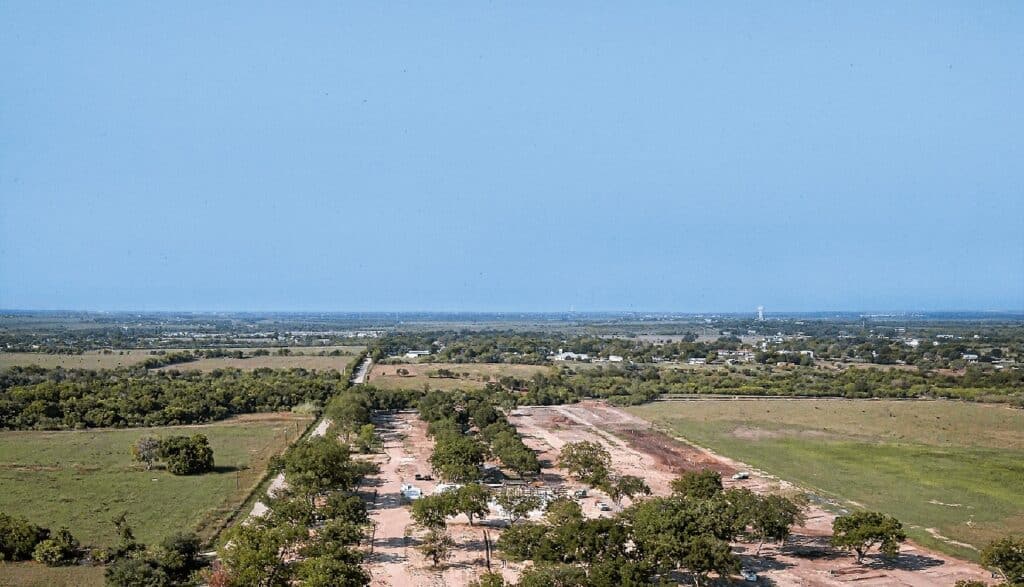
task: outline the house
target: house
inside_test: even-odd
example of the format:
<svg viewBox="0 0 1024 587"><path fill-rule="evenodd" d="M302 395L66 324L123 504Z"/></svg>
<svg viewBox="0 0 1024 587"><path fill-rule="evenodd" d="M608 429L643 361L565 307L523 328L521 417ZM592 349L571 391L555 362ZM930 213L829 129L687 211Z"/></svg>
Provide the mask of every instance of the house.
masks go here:
<svg viewBox="0 0 1024 587"><path fill-rule="evenodd" d="M429 350L412 350L405 353L404 358L414 359L431 354Z"/></svg>
<svg viewBox="0 0 1024 587"><path fill-rule="evenodd" d="M558 353L552 356L552 361L590 361L590 355L585 353L564 352L560 349Z"/></svg>
<svg viewBox="0 0 1024 587"><path fill-rule="evenodd" d="M706 358L702 357L694 357L687 360L688 364L693 365L703 365L707 362Z"/></svg>
<svg viewBox="0 0 1024 587"><path fill-rule="evenodd" d="M979 358L977 354L963 354L962 359L968 363L977 363Z"/></svg>
<svg viewBox="0 0 1024 587"><path fill-rule="evenodd" d="M623 362L623 358L622 356L614 355L609 355L608 360L610 362Z"/></svg>

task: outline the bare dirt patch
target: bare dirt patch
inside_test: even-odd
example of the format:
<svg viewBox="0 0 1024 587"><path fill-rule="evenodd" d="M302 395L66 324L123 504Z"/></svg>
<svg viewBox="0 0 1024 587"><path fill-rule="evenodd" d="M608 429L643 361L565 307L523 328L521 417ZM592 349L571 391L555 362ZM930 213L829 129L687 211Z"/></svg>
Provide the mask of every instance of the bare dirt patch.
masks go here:
<svg viewBox="0 0 1024 587"><path fill-rule="evenodd" d="M655 495L667 495L670 491L670 483L681 471L711 468L722 473L726 487L741 485L757 492L790 492L796 489L791 484L755 470L744 464L682 442L655 429L646 421L599 402L584 402L576 405L520 408L514 412L512 419L529 446L541 453L541 458L554 462L560 448L569 442L588 440L600 442L612 455L613 466L619 473L639 475L647 480ZM827 543L834 515L818 505L813 505L808 512L806 526L797 529L792 539L785 546L765 545L759 558L752 555L756 547L741 543L733 545L746 566L776 585L841 585L852 582L864 585L951 585L960 579L988 580L988 573L977 565L928 550L912 543L905 544L896 560L887 560L872 556L859 566L850 555L833 550ZM733 482L729 477L738 470L749 471L750 479ZM554 469L549 474L553 477L561 475Z"/></svg>

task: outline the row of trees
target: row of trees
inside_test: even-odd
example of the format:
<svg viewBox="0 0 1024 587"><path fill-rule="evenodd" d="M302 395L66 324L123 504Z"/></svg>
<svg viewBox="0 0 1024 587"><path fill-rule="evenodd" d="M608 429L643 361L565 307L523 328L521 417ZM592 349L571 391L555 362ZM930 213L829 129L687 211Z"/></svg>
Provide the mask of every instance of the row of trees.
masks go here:
<svg viewBox="0 0 1024 587"><path fill-rule="evenodd" d="M287 490L267 501L268 514L237 526L227 533L225 544L219 551L221 564L208 580L210 585L273 587L289 585L296 581L307 587L350 586L368 585L370 578L361 566L362 554L356 547L365 535L369 520L363 500L353 492L362 477L375 471L375 465L352 458L350 448L330 435L295 444L273 466L286 474Z"/></svg>

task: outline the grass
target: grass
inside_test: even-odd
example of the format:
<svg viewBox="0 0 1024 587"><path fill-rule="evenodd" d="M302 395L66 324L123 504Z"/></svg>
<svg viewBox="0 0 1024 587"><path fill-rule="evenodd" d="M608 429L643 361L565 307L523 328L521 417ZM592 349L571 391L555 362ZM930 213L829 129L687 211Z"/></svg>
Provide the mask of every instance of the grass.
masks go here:
<svg viewBox="0 0 1024 587"><path fill-rule="evenodd" d="M67 369L75 368L88 369L108 369L132 365L142 362L151 357L148 350L135 349L135 350L114 351L110 354L105 354L100 351L87 351L79 355L53 354L21 352L0 352L0 369L16 366L26 366L35 365L46 368L52 368L61 367Z"/></svg>
<svg viewBox="0 0 1024 587"><path fill-rule="evenodd" d="M37 587L99 587L104 585L104 567L92 566L46 567L35 562L9 563L0 562L0 586Z"/></svg>
<svg viewBox="0 0 1024 587"><path fill-rule="evenodd" d="M178 529L193 529L205 539L211 539L263 478L270 457L279 453L308 426L312 416L282 413L250 415L207 425L174 427L47 432L33 431L0 431L0 511L27 518L35 523L55 529L66 525L85 545L110 546L116 539L111 519L125 511L139 541L151 543ZM199 476L175 476L163 470L148 471L131 460L130 447L140 435L207 434L213 448L217 471Z"/></svg>
<svg viewBox="0 0 1024 587"><path fill-rule="evenodd" d="M532 377L536 373L545 371L551 367L538 365L497 364L452 363L408 363L410 364L391 365L375 364L372 368L367 383L383 389L422 389L425 383L432 389L448 390L457 389L483 388L488 381L495 380L503 376L512 376L524 379ZM447 368L458 376L454 378L430 377L427 373ZM410 374L402 376L398 374L397 369L406 369Z"/></svg>
<svg viewBox="0 0 1024 587"><path fill-rule="evenodd" d="M902 520L913 540L956 556L977 559L977 550L996 537L1024 531L1024 412L1004 407L947 401L921 402L873 400L710 400L686 402L658 402L628 409L632 413L656 423L668 431L728 457L734 458L852 507L857 506L887 512Z"/></svg>

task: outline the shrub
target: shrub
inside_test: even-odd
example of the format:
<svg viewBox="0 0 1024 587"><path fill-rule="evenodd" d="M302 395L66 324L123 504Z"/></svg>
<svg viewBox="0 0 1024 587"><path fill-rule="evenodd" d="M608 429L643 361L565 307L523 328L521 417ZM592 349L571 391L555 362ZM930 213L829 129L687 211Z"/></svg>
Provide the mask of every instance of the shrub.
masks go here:
<svg viewBox="0 0 1024 587"><path fill-rule="evenodd" d="M176 475L186 475L199 474L211 471L214 465L213 451L206 436L201 434L195 434L190 437L184 436L172 436L162 440L160 444L160 456L166 463L168 471Z"/></svg>
<svg viewBox="0 0 1024 587"><path fill-rule="evenodd" d="M37 545L49 537L49 530L32 524L26 520L0 513L0 560L26 560L32 557L33 552Z"/></svg>

